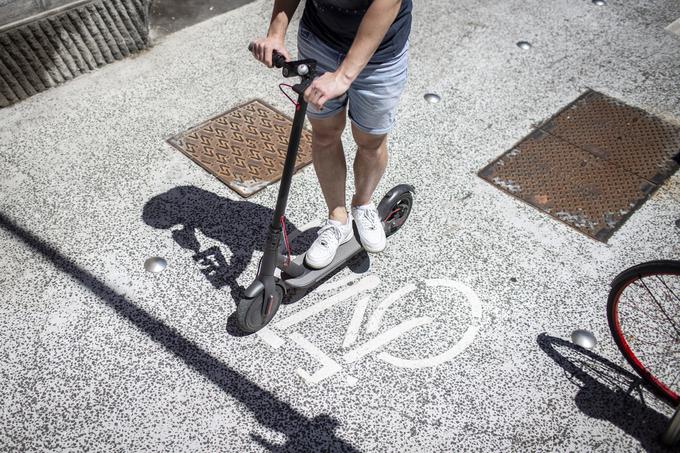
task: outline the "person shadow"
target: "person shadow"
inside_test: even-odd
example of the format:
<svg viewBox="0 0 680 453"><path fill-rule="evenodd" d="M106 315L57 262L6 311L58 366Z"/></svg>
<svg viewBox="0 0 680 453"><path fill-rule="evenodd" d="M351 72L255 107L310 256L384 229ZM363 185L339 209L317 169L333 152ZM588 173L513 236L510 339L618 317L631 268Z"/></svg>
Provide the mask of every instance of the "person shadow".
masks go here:
<svg viewBox="0 0 680 453"><path fill-rule="evenodd" d="M228 286L235 304L240 300L245 288L238 283L238 278L248 267L255 251L262 252L268 228L274 213L272 209L244 200L234 200L194 186L180 186L171 189L150 199L143 208L142 217L145 223L154 228L171 231L172 238L181 247L191 252L192 261L214 288L221 289ZM317 237L318 227L299 232L296 226L286 220L286 229L289 237L294 237L290 245L292 255L303 254ZM363 252L348 262L348 267L357 272L366 272L370 264L367 253ZM291 294L284 303L294 303L341 270L342 266L306 290ZM204 236L215 242L225 245L228 250L228 261L220 245L203 246L196 235L199 231ZM230 320L228 329L233 333L233 320Z"/></svg>
<svg viewBox="0 0 680 453"><path fill-rule="evenodd" d="M651 406L658 401L647 401L646 395L654 398L649 392L643 391L644 380L607 359L593 352L568 341L542 333L537 338L538 347L564 370L567 378L579 388L574 401L581 412L590 417L608 421L639 441L642 448L648 452L661 452L672 451L662 444L661 437L669 422L669 418Z"/></svg>
<svg viewBox="0 0 680 453"><path fill-rule="evenodd" d="M212 286L219 290L228 286L236 303L245 289L236 281L250 263L255 251L262 251L268 228L273 215L273 210L252 202L230 199L194 186L180 186L153 197L144 205L142 216L144 222L151 227L171 231L172 238L181 247L192 252L192 260ZM286 221L286 228L289 235L297 235L292 254L302 253L309 246L316 236L317 229L311 229L305 232L299 232L293 223ZM197 235L198 230L204 236L226 246L230 256L228 261L220 245L202 246Z"/></svg>

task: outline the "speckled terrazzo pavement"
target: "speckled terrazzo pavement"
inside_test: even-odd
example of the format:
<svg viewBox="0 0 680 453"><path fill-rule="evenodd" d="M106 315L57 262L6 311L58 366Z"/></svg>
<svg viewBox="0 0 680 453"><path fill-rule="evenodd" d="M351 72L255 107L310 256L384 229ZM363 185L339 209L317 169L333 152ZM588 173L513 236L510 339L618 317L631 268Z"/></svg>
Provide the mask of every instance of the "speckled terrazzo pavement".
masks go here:
<svg viewBox="0 0 680 453"><path fill-rule="evenodd" d="M677 122L679 117L680 40L663 29L680 16L680 6L670 1L611 2L604 8L587 1L457 2L435 0L416 5L411 46L410 77L391 142L391 161L379 192L406 181L418 189L415 213L381 255L357 259L310 295L282 307L265 335L237 336L233 324L234 299L255 273L265 226L278 191L275 185L245 201L165 143L164 139L251 98L262 98L283 111L291 108L276 86L279 76L250 60L245 49L249 37L264 33L270 12L270 2L258 1L167 37L143 55L107 67L0 112L0 399L2 403L0 441L3 450L236 451L664 451L656 440L671 410L646 393L627 392L634 378L609 337L604 313L609 280L620 270L644 260L680 257L680 175L673 176L605 245L593 241L488 185L475 173L588 87ZM295 175L288 214L292 227L303 228L325 211L312 167ZM590 354L565 341L576 327L592 330L600 342ZM162 255L170 265L159 275L144 272L145 258ZM428 90L442 95L442 103L426 104L421 97ZM514 46L522 39L534 44L528 52ZM348 157L354 151L347 135ZM397 329L408 332L388 338Z"/></svg>

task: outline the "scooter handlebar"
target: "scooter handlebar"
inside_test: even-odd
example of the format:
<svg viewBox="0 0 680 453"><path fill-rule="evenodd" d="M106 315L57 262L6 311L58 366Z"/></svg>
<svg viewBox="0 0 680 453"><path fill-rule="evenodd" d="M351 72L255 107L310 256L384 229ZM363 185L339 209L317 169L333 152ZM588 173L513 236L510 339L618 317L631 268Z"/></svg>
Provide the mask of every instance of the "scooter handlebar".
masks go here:
<svg viewBox="0 0 680 453"><path fill-rule="evenodd" d="M272 61L275 67L278 68L282 68L284 65L286 61L284 56L275 50L273 50L272 57ZM248 46L248 50L252 52L255 46L254 42L250 42Z"/></svg>

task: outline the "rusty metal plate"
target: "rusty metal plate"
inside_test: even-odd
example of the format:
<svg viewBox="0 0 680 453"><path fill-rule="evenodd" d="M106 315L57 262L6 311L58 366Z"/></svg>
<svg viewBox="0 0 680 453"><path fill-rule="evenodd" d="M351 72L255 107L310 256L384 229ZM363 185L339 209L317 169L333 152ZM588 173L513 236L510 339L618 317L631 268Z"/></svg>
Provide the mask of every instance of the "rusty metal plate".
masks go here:
<svg viewBox="0 0 680 453"><path fill-rule="evenodd" d="M583 233L599 241L606 242L614 232L649 196L657 186L617 165L590 153L556 136L537 130L479 172L479 176L512 195L530 204Z"/></svg>
<svg viewBox="0 0 680 453"><path fill-rule="evenodd" d="M261 100L252 100L169 139L168 143L186 155L243 197L247 198L281 178L286 155L290 131L292 124L291 119ZM311 132L303 128L296 164L296 171L312 162L311 147Z"/></svg>
<svg viewBox="0 0 680 453"><path fill-rule="evenodd" d="M617 100L597 92L589 91L541 126L541 129L612 163L620 166L644 179L659 185L678 168L678 164L674 159L680 152L680 126L667 122L640 109L629 106Z"/></svg>

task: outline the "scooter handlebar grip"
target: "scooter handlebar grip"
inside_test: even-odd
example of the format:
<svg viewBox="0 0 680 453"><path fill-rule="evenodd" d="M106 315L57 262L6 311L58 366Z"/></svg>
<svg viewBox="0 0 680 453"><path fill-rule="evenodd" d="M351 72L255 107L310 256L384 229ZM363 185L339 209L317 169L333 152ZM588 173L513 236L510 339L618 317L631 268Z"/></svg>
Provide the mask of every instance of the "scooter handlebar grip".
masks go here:
<svg viewBox="0 0 680 453"><path fill-rule="evenodd" d="M272 61L275 67L279 68L283 67L286 62L285 57L281 54L274 50L272 54Z"/></svg>
<svg viewBox="0 0 680 453"><path fill-rule="evenodd" d="M272 57L272 61L275 67L279 68L283 67L286 61L284 56L275 50L273 50ZM252 52L255 46L255 42L250 42L248 45L248 51Z"/></svg>

